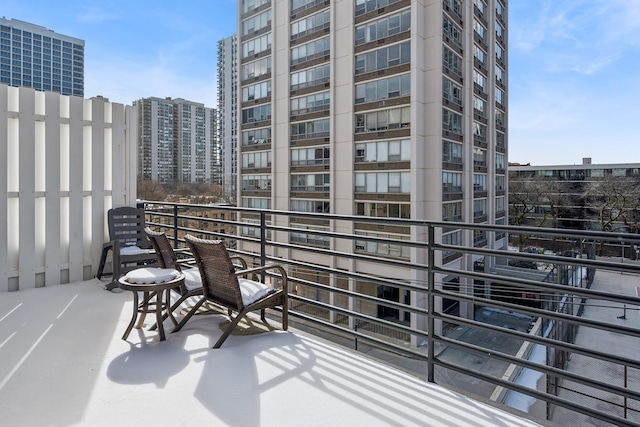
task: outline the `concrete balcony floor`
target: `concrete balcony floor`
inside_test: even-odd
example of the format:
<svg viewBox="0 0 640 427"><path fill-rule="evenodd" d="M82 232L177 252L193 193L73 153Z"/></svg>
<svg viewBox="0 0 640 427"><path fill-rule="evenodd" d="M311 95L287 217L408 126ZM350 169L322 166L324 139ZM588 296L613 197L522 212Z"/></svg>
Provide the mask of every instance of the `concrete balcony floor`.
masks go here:
<svg viewBox="0 0 640 427"><path fill-rule="evenodd" d="M132 299L130 292L106 292L98 280L1 294L0 306L0 424L10 426L94 426L163 425L298 426L532 426L538 424L437 385L429 383L298 330L268 332L250 336L232 335L220 350L210 348L221 333L219 325L227 319L220 315L196 315L179 333L171 334L171 323L166 321L167 341L159 342L155 331L146 330L155 320L148 314L145 329L132 331L127 342L120 339L131 317Z"/></svg>

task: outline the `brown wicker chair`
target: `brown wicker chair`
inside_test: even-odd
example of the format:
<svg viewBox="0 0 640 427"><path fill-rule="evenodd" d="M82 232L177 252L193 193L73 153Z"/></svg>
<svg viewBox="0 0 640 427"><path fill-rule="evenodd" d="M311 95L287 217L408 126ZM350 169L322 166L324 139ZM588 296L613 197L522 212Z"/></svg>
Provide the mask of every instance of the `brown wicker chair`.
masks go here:
<svg viewBox="0 0 640 427"><path fill-rule="evenodd" d="M108 252L112 250L112 281L104 287L109 290L119 286L118 279L129 271L144 265L156 264L157 258L148 239L143 231L145 227L145 210L133 207L126 206L110 209L107 214L109 235L110 241L103 244L102 252L96 277L101 280L104 270Z"/></svg>
<svg viewBox="0 0 640 427"><path fill-rule="evenodd" d="M178 254L186 252L183 250L174 250L166 235L164 233L151 230L151 228L147 227L143 230L149 239L157 255L158 263L161 268L172 268L181 271L185 274L185 279L181 285L173 290L180 295L179 299L170 307L171 312L175 311L187 298L203 295L202 280L198 269L193 265L189 268L183 268L184 265L189 263L190 259L178 259ZM163 320L169 315L164 313Z"/></svg>
<svg viewBox="0 0 640 427"><path fill-rule="evenodd" d="M186 235L185 240L195 259L201 274L203 281L204 298L197 303L175 328L174 332L179 331L205 300L227 308L232 321L212 348L218 348L222 345L239 322L250 312L260 310L262 319L266 324L265 309L282 306L282 326L283 330L288 330L288 280L286 272L280 265L263 266L239 271L235 271L229 255L223 242L196 238L190 235ZM265 271L270 269L277 270L283 287L279 289L271 287L259 282L238 277ZM234 311L238 313L235 318L230 315Z"/></svg>

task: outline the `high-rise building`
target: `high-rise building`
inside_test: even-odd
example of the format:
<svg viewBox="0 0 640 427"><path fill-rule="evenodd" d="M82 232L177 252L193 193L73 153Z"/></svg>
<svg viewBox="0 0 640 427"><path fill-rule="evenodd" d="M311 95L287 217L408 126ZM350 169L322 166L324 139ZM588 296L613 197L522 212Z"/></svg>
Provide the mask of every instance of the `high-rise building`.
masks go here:
<svg viewBox="0 0 640 427"><path fill-rule="evenodd" d="M218 62L217 66L218 78L218 135L222 161L222 178L225 195L233 199L237 198L237 180L238 176L237 153L238 148L237 141L238 129L237 86L238 66L237 43L237 33L218 42Z"/></svg>
<svg viewBox="0 0 640 427"><path fill-rule="evenodd" d="M151 97L134 101L138 114L138 180L147 179L167 183L204 183L221 184L219 151L216 142L216 111L201 104L182 99L160 98Z"/></svg>
<svg viewBox="0 0 640 427"><path fill-rule="evenodd" d="M84 40L60 34L41 26L13 19L0 18L0 83L18 87L30 87L37 90L57 92L66 95L84 96Z"/></svg>
<svg viewBox="0 0 640 427"><path fill-rule="evenodd" d="M239 9L240 192L239 204L244 207L453 222L442 236L444 244L506 248L504 236L479 230L467 233L455 228L455 222L506 224L507 86L507 0L333 0L240 0ZM362 240L352 245L337 241L333 250L388 257L425 264L421 251L412 251L410 247ZM384 263L324 259L314 255L312 262L385 276L404 277L406 269L395 271ZM426 240L419 227L374 227L357 223L354 232L364 236L401 239L410 232L415 240ZM437 263L459 269L490 268L491 260L447 252ZM342 227L340 221L322 222L301 219L291 226L304 230ZM420 304L409 291L389 292L371 287L371 294ZM448 286L463 286L467 278L449 276L439 279ZM322 239L310 235L308 245L324 244ZM458 308L463 316L470 315L471 305ZM398 321L416 318L400 312ZM305 239L303 232L295 234L298 242ZM414 284L424 278L405 277Z"/></svg>

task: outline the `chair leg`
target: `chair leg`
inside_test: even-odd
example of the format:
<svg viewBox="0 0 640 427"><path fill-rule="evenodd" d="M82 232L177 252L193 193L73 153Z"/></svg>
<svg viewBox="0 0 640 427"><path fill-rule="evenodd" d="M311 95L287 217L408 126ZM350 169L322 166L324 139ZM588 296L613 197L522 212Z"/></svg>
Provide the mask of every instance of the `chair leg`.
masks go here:
<svg viewBox="0 0 640 427"><path fill-rule="evenodd" d="M189 312L180 322L174 329L172 333L180 331L182 328L187 322L196 312L202 305L206 300L206 298L202 297L193 307Z"/></svg>
<svg viewBox="0 0 640 427"><path fill-rule="evenodd" d="M215 349L220 348L221 346L231 333L237 325L241 319L245 317L249 310L245 309L235 317L219 339L212 348Z"/></svg>
<svg viewBox="0 0 640 427"><path fill-rule="evenodd" d="M138 314L139 313L138 300L138 294L137 292L133 292L133 299L134 297L133 306L133 313L132 318L122 338L124 340L126 340L134 325Z"/></svg>
<svg viewBox="0 0 640 427"><path fill-rule="evenodd" d="M101 254L100 262L96 276L96 278L100 280L103 274L107 256L110 249L110 247L103 247Z"/></svg>

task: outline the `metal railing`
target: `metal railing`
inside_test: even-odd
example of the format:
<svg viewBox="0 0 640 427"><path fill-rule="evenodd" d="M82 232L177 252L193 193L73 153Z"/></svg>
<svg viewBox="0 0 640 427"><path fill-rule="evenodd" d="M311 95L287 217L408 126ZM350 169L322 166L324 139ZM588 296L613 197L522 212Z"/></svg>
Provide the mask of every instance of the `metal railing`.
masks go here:
<svg viewBox="0 0 640 427"><path fill-rule="evenodd" d="M557 422L596 419L617 425L640 425L640 261L636 262L637 252L626 250L630 258L598 256L600 252L617 251L640 246L640 235L540 228L366 217L169 203L144 202L148 224L166 233L180 247L185 233L226 241L230 250L256 264L277 263L286 267L290 284L290 315L300 328L306 327L343 345L364 351L435 383L451 386L472 395L527 412L530 418ZM442 244L441 233L460 229L463 237L460 245ZM331 244L315 245L292 237L303 233ZM474 232L483 232L489 245L480 248L473 245ZM391 245L409 249L396 252L383 251ZM316 229L295 224L324 224Z"/></svg>

